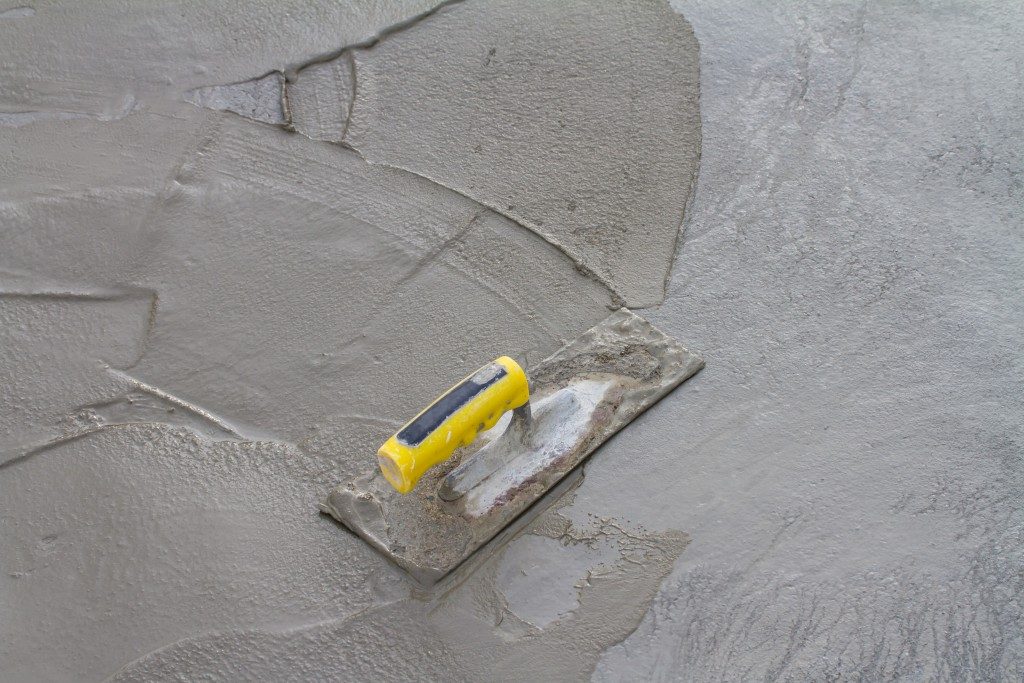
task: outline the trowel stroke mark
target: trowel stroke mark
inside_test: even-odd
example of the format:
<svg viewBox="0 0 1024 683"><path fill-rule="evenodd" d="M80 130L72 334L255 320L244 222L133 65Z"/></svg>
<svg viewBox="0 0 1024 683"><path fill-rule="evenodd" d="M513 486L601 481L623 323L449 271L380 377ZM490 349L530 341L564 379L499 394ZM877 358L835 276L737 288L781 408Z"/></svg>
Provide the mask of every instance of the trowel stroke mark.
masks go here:
<svg viewBox="0 0 1024 683"><path fill-rule="evenodd" d="M152 301L156 296L154 292L140 288L103 288L65 289L56 288L48 289L19 289L15 287L0 291L0 299L48 301L76 301L117 302L149 297Z"/></svg>
<svg viewBox="0 0 1024 683"><path fill-rule="evenodd" d="M13 19L28 18L34 16L36 12L34 8L30 6L18 6L6 10L0 11L0 20Z"/></svg>
<svg viewBox="0 0 1024 683"><path fill-rule="evenodd" d="M188 428L201 437L213 440L240 440L244 438L235 427L204 409L157 388L141 382L118 370L109 367L108 372L125 383L129 390L122 394L77 408L58 425L59 435L44 437L45 441L26 446L5 448L0 454L0 470L12 466L59 446L111 427L146 424Z"/></svg>
<svg viewBox="0 0 1024 683"><path fill-rule="evenodd" d="M37 123L55 121L70 121L84 119L92 119L104 122L117 121L127 116L135 110L137 103L133 95L126 94L118 101L110 103L104 111L96 112L75 111L55 109L43 110L29 110L10 112L0 112L0 126L16 128Z"/></svg>
<svg viewBox="0 0 1024 683"><path fill-rule="evenodd" d="M305 440L314 429L339 430L331 415L370 414L387 421L408 419L421 397L383 395L403 377L426 376L483 353L498 355L507 345L544 357L568 335L605 316L610 300L607 292L575 271L565 257L534 233L511 226L507 220L466 199L408 173L367 164L352 151L206 111L194 111L206 124L199 149L174 175L173 189L152 214L150 232L159 236L159 250L148 245L137 271L161 291L159 317L145 357L130 371L133 376L240 424L295 443ZM411 304L421 313L415 327L407 323ZM345 388L362 383L377 390L352 393ZM452 326L454 312L473 326ZM338 447L330 458L356 457Z"/></svg>
<svg viewBox="0 0 1024 683"><path fill-rule="evenodd" d="M192 101L282 126L313 138L349 146L370 162L411 172L481 204L542 237L567 255L580 271L612 289L619 303L636 308L660 303L696 175L700 144L697 43L686 20L661 3L512 3L501 0L483 0L448 6L395 28L367 47L349 47L288 74L272 74L247 82L196 90L187 97Z"/></svg>
<svg viewBox="0 0 1024 683"><path fill-rule="evenodd" d="M365 161L357 151L346 148L335 151L344 158L329 156L336 163L324 163L284 144L257 148L243 130L229 129L210 133L211 148L205 154L219 152L220 162L210 167L211 172L263 188L269 193L286 193L317 207L361 218L362 227L381 232L417 258L416 264L397 279L396 284L413 290L422 284L413 282L438 263L492 296L522 320L547 332L555 339L563 339L567 330L547 318L553 307L543 298L525 299L522 294L525 285L535 285L543 280L524 262L526 258L549 273L543 279L545 292L554 296L565 295L582 308L590 308L593 300L601 300L603 309L615 309L618 298L606 285L585 274L563 250L533 231L463 195L419 175L401 169L360 167ZM391 210L387 203L363 186L356 206L352 206L356 189L340 189L354 177L370 176L378 184L402 188L401 201L420 212L415 225L393 220L369 219ZM464 207L472 216L454 233L448 206ZM395 249L392 256L397 264L404 260ZM435 238L446 235L440 244Z"/></svg>
<svg viewBox="0 0 1024 683"><path fill-rule="evenodd" d="M118 683L159 680L184 676L194 679L214 678L244 679L255 670L267 680L423 680L470 681L455 649L433 633L429 619L428 606L420 601L404 599L370 607L354 614L287 629L242 629L213 632L181 640L158 649L122 667L108 680ZM376 646L387 642L387 647Z"/></svg>
<svg viewBox="0 0 1024 683"><path fill-rule="evenodd" d="M209 439L242 439L242 431L205 409L126 374L141 360L156 323L158 296L153 289L131 286L101 287L62 285L23 271L2 269L4 291L0 291L0 318L5 324L5 332L15 335L7 344L22 366L30 368L43 364L64 369L56 374L74 381L76 372L68 372L71 366L82 366L83 380L62 390L48 382L45 374L28 379L17 372L7 380L14 389L10 406L30 409L41 401L33 394L50 391L61 394L61 399L100 394L101 399L71 407L49 424L38 414L22 420L21 430L0 449L0 468L8 467L53 448L108 427L129 424L158 424L186 427ZM63 322L67 327L61 332L50 328L52 321ZM84 339L67 333L77 327ZM131 334L119 335L126 327Z"/></svg>
<svg viewBox="0 0 1024 683"><path fill-rule="evenodd" d="M143 355L154 326L157 313L158 295L154 289L131 285L91 286L65 285L49 281L34 274L0 267L0 306L5 301L29 306L29 310L17 315L35 316L32 310L40 310L39 306L49 307L99 303L128 304L135 302L145 303L147 308L144 327L136 336L137 351L131 359L112 357L102 359L125 370L131 369Z"/></svg>
<svg viewBox="0 0 1024 683"><path fill-rule="evenodd" d="M239 439L244 438L240 431L223 419L197 405L177 397L170 393L145 383L115 369L110 369L111 373L124 379L140 392L182 409L211 425L222 435ZM173 407L167 411L173 413ZM151 406L138 406L142 408ZM257 438L254 434L251 438Z"/></svg>

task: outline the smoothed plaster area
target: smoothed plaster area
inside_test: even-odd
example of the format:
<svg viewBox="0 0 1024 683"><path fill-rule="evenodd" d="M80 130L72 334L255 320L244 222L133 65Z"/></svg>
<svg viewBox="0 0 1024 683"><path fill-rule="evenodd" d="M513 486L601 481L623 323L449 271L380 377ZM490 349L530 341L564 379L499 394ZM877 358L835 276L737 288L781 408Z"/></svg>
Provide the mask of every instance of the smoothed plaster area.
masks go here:
<svg viewBox="0 0 1024 683"><path fill-rule="evenodd" d="M698 45L686 20L657 2L533 2L484 0L447 4L414 22L393 28L370 46L342 50L333 60L315 62L287 76L272 73L246 82L196 89L186 96L194 104L233 112L257 121L282 125L314 139L346 145L372 163L407 170L472 199L543 237L569 256L581 270L612 290L618 302L634 308L660 304L687 203L696 176L700 145Z"/></svg>

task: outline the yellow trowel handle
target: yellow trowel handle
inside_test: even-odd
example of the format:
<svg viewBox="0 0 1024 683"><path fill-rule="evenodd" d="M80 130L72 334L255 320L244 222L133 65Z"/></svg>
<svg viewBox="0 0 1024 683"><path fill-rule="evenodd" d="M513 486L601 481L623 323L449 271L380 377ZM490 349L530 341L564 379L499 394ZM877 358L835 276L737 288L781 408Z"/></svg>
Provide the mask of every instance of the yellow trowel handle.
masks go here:
<svg viewBox="0 0 1024 683"><path fill-rule="evenodd" d="M378 451L378 462L385 478L398 492L405 494L412 490L422 475L430 468L448 459L456 448L471 444L479 432L492 428L505 412L526 404L529 398L528 382L524 371L512 358L502 356L484 366L442 395L385 442Z"/></svg>

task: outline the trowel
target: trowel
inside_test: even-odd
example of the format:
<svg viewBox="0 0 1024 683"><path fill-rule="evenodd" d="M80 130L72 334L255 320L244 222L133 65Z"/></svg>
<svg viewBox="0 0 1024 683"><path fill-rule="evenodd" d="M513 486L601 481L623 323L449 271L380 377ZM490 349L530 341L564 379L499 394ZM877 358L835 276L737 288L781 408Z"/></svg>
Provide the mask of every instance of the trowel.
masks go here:
<svg viewBox="0 0 1024 683"><path fill-rule="evenodd" d="M512 357L502 356L476 370L421 411L379 448L376 466L366 474L334 489L320 507L428 587L462 566L484 546L499 547L581 477L580 464L606 440L704 366L702 359L627 309L620 309L527 371Z"/></svg>

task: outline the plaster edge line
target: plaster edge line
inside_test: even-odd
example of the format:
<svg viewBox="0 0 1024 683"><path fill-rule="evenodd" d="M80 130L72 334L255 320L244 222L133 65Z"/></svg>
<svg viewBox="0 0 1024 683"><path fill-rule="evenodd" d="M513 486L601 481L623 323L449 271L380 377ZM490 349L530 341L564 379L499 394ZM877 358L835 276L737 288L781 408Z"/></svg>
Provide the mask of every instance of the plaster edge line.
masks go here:
<svg viewBox="0 0 1024 683"><path fill-rule="evenodd" d="M9 299L39 300L52 302L69 301L107 303L127 302L136 300L149 299L145 325L135 356L124 369L128 370L136 366L145 354L155 327L159 297L156 290L145 287L130 285L117 285L109 287L73 289L42 288L16 289L0 289L0 300Z"/></svg>
<svg viewBox="0 0 1024 683"><path fill-rule="evenodd" d="M186 425L181 425L155 420L141 420L137 421L102 424L69 434L56 437L48 441L25 447L14 449L4 454L0 454L0 471L19 464L52 449L74 442L91 435L100 433L110 430L124 429L139 426L168 427L187 430L208 441L227 441L246 442L243 437L233 437L229 439L216 439L204 434L193 427ZM11 456L12 451L17 454Z"/></svg>
<svg viewBox="0 0 1024 683"><path fill-rule="evenodd" d="M159 296L157 290L146 290L150 296L150 300L144 328L135 358L125 367L120 369L125 371L133 369L140 363L147 352L155 330L159 304Z"/></svg>
<svg viewBox="0 0 1024 683"><path fill-rule="evenodd" d="M152 301L156 296L156 292L150 288L130 286L113 286L115 287L85 288L77 291L73 289L41 288L37 289L33 288L20 289L16 288L0 289L0 298L17 299L38 299L58 301L65 300L104 302L114 302L127 301L147 297Z"/></svg>
<svg viewBox="0 0 1024 683"><path fill-rule="evenodd" d="M180 398L155 386L143 382L123 371L112 367L107 367L108 372L114 376L128 383L139 390L162 399L191 412L207 420L226 432L241 440L250 440L244 435L230 423L207 410L195 404Z"/></svg>
<svg viewBox="0 0 1024 683"><path fill-rule="evenodd" d="M672 563L672 567L659 582L655 591L647 605L646 609L627 634L602 648L598 653L590 670L591 678L597 669L605 655L610 650L616 647L624 647L624 643L637 633L651 614L654 608L654 601L661 595L672 576L680 559L693 540L691 534L680 530L674 530L686 537L683 546L679 554ZM659 546L658 551L664 552ZM668 532L674 531L669 528Z"/></svg>
<svg viewBox="0 0 1024 683"><path fill-rule="evenodd" d="M283 71L275 70L259 78L265 78L272 74L278 75L279 97L279 102L282 114L283 122L278 125L291 132L297 132L294 127L289 98L289 82Z"/></svg>
<svg viewBox="0 0 1024 683"><path fill-rule="evenodd" d="M409 595L397 598L374 603L340 617L330 617L305 624L300 624L281 629L242 628L205 631L195 635L182 637L155 648L127 662L103 680L107 683L115 683L122 674L129 674L134 667L142 664L155 655L187 643L198 643L220 636L232 634L262 634L284 636L296 635L319 628L330 627L339 627L364 615L412 599Z"/></svg>
<svg viewBox="0 0 1024 683"><path fill-rule="evenodd" d="M272 71L280 71L289 82L301 70L307 67L331 61L342 56L347 52L358 49L368 49L375 46L392 35L403 31L440 12L450 6L462 3L466 0L443 0L430 8L420 13L384 27L378 30L365 39L351 43L326 53L321 54L305 60L301 63Z"/></svg>
<svg viewBox="0 0 1024 683"><path fill-rule="evenodd" d="M90 434L95 433L106 427L106 426L91 428L72 434L55 438L40 444L24 447L14 447L12 456L11 451L0 455L0 471L16 465L52 448L73 442Z"/></svg>
<svg viewBox="0 0 1024 683"><path fill-rule="evenodd" d="M667 299L672 282L676 264L680 259L681 254L687 243L686 235L692 216L691 210L697 193L700 174L699 169L702 157L702 139L698 142L697 157L697 169L691 174L690 191L683 208L683 212L680 218L673 242L671 258L663 280L661 301L651 306L639 307L637 308L658 308Z"/></svg>
<svg viewBox="0 0 1024 683"><path fill-rule="evenodd" d="M611 299L610 310L626 307L634 310L647 307L643 306L628 306L615 288L596 272L570 253L565 246L543 234L537 229L528 225L499 208L438 181L431 177L404 167L370 160L348 142L340 145L354 152L368 164L386 168L410 174L455 194L475 204L482 210L491 212L500 216L554 248L569 261L580 274L604 288Z"/></svg>
<svg viewBox="0 0 1024 683"><path fill-rule="evenodd" d="M358 78L356 60L351 50L346 53L350 73L351 83L351 94L346 117L341 134L341 140L344 141L348 134L357 100Z"/></svg>
<svg viewBox="0 0 1024 683"><path fill-rule="evenodd" d="M689 190L677 228L671 252L671 258L662 285L662 296L658 306L667 299L676 265L687 242L685 235L692 220L692 210L698 190L700 177L700 168L703 158L703 118L700 108L700 85L698 76L698 116L700 121L696 155L696 165L690 176Z"/></svg>
<svg viewBox="0 0 1024 683"><path fill-rule="evenodd" d="M281 79L281 99L286 128L291 123L290 112L287 103L287 84L293 82L298 73L305 68L335 60L358 49L370 49L393 34L400 33L450 6L464 2L466 0L444 0L429 9L414 16L378 30L367 38L343 46L329 52L320 54L296 64L269 69L258 76L226 84L222 83L213 83L192 88L189 91L194 91L258 81L277 74ZM354 58L349 54L350 59L354 66Z"/></svg>

